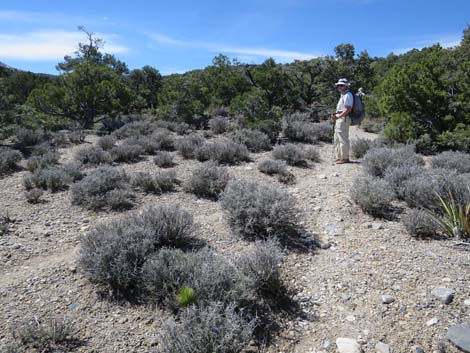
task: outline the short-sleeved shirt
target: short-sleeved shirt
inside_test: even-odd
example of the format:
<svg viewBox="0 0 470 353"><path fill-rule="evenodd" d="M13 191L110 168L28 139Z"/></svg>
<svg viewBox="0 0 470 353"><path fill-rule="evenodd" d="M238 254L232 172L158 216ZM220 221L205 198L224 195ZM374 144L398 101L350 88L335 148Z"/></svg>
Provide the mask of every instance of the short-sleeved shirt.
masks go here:
<svg viewBox="0 0 470 353"><path fill-rule="evenodd" d="M339 113L340 113L347 109L344 107L348 106L352 108L354 103L354 101L352 93L349 91L344 92L346 93L342 93L337 105L336 112Z"/></svg>

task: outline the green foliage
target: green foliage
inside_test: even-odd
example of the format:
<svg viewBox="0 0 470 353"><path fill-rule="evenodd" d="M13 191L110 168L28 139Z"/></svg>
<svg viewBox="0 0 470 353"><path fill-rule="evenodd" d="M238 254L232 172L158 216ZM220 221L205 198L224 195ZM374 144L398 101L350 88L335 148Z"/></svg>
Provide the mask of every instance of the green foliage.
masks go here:
<svg viewBox="0 0 470 353"><path fill-rule="evenodd" d="M180 306L185 307L195 303L196 301L196 297L194 289L189 287L182 287L178 292L176 298L177 301Z"/></svg>
<svg viewBox="0 0 470 353"><path fill-rule="evenodd" d="M458 239L463 239L467 240L470 239L470 199L464 204L457 203L451 192L448 198L445 199L439 195L437 195L440 203L440 211L441 215L432 214L435 222L437 222L442 231L448 236Z"/></svg>
<svg viewBox="0 0 470 353"><path fill-rule="evenodd" d="M408 113L391 113L390 117L384 130L384 135L389 138L395 141L402 143L407 143L411 142L417 138L418 132L416 124L412 118Z"/></svg>

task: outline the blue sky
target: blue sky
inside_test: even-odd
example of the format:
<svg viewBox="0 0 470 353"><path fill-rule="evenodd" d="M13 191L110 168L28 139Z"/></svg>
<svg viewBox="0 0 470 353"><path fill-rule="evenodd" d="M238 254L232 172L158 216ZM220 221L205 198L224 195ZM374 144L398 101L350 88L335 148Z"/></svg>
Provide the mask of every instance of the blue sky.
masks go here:
<svg viewBox="0 0 470 353"><path fill-rule="evenodd" d="M0 61L14 67L35 72L56 73L55 65L65 55L73 52L78 42L85 39L76 27L82 25L106 41L104 51L112 53L127 63L131 69L149 65L156 67L163 74L185 71L208 66L215 55L222 53L248 63L260 63L268 57L274 57L279 63L331 54L338 43L350 43L354 45L357 53L365 49L373 56L385 56L392 52L401 53L413 48L421 48L437 42L446 47L458 45L464 28L470 21L470 0L410 0L404 1L382 0L287 0L189 1L177 0L167 1L79 0L46 0L14 1L0 0Z"/></svg>

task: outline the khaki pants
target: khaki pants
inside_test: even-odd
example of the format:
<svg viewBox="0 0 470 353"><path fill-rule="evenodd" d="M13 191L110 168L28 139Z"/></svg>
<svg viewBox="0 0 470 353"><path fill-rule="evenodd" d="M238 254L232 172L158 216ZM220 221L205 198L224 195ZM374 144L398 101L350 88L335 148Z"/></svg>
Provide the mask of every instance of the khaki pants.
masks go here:
<svg viewBox="0 0 470 353"><path fill-rule="evenodd" d="M335 150L335 154L336 160L349 160L349 145L350 147L349 138L349 127L351 123L350 117L345 117L347 118L342 118L335 121L334 138Z"/></svg>

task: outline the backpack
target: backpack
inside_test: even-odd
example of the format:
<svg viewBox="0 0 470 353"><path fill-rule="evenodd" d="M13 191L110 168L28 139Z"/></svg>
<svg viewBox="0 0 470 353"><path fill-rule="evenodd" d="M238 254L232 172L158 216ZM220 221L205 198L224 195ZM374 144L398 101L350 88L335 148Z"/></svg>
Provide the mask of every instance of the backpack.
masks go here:
<svg viewBox="0 0 470 353"><path fill-rule="evenodd" d="M360 125L365 115L364 105L360 96L356 95L353 91L348 91L352 94L353 98L353 105L352 110L349 114L349 116L351 120L351 125Z"/></svg>

